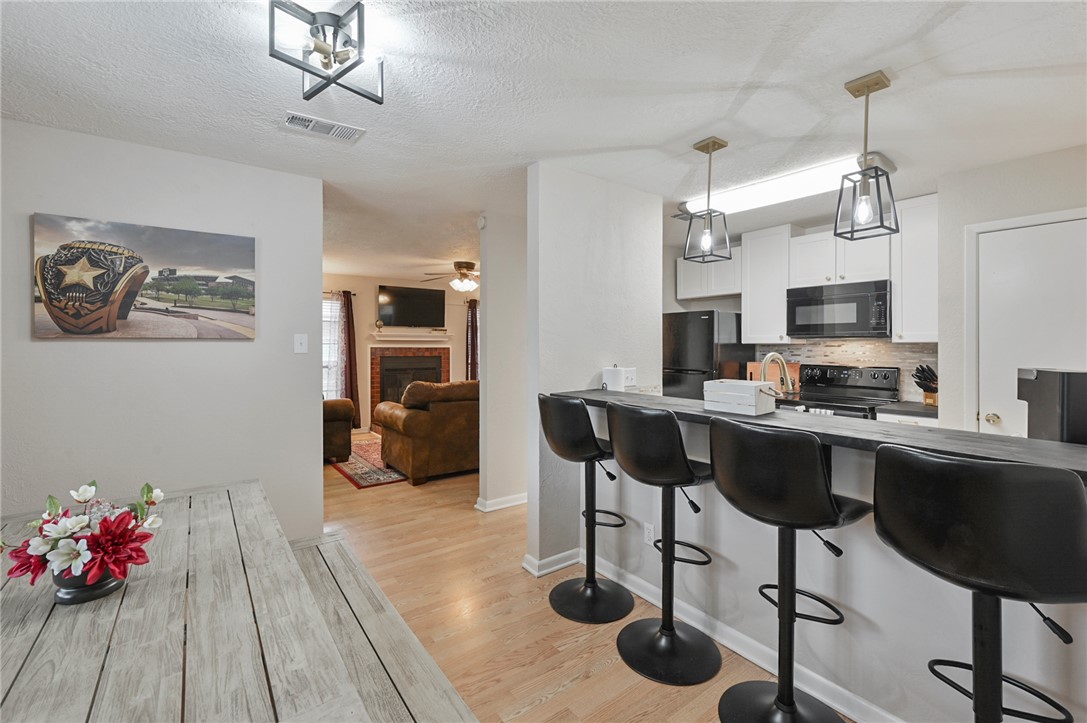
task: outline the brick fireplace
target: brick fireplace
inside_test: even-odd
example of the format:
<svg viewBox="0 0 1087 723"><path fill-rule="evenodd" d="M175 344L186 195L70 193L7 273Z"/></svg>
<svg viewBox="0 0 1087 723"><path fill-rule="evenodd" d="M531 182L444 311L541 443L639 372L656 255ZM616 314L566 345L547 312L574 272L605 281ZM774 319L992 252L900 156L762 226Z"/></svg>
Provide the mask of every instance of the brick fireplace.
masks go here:
<svg viewBox="0 0 1087 723"><path fill-rule="evenodd" d="M412 380L422 380L446 382L450 381L450 347L370 347L370 399L371 429L379 432L380 428L373 423L373 411L376 405L387 398L393 401L399 401L404 387ZM395 379L382 379L383 361L387 375L395 375Z"/></svg>

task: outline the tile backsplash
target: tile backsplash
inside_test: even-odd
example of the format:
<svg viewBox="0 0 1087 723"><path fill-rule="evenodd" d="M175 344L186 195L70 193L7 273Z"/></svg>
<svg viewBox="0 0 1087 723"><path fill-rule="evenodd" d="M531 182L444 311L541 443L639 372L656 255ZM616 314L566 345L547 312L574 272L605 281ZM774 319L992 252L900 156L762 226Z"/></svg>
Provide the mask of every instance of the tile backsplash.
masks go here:
<svg viewBox="0 0 1087 723"><path fill-rule="evenodd" d="M922 392L910 376L918 364L928 364L938 371L938 343L896 343L882 339L833 339L781 345L757 345L757 357L760 361L767 353L777 351L789 362L808 364L834 364L848 366L883 366L900 368L900 398L904 401L922 401Z"/></svg>

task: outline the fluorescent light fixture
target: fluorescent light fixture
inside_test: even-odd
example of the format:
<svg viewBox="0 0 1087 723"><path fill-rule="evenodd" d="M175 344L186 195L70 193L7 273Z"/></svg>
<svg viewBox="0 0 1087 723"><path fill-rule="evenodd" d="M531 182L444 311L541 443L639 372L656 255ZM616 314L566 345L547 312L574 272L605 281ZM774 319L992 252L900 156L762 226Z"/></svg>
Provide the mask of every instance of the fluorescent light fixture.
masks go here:
<svg viewBox="0 0 1087 723"><path fill-rule="evenodd" d="M772 205L839 189L843 175L857 171L859 167L856 155L803 170L717 193L711 195L712 208L729 214ZM703 195L686 203L686 210L691 213L703 213L707 207L706 197Z"/></svg>

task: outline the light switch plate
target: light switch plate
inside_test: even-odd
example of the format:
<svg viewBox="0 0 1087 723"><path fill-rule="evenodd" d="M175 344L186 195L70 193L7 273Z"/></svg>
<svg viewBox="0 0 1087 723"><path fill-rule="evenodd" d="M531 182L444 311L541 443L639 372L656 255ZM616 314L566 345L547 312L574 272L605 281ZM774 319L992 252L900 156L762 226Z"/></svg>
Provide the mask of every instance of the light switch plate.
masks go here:
<svg viewBox="0 0 1087 723"><path fill-rule="evenodd" d="M294 353L299 354L304 354L308 353L308 334L294 334Z"/></svg>

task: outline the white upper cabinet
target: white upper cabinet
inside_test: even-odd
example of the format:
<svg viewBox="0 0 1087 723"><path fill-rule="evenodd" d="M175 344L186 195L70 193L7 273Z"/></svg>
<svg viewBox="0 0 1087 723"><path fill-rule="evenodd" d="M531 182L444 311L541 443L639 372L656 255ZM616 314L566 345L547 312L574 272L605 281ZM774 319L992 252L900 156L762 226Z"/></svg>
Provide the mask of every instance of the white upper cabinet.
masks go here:
<svg viewBox="0 0 1087 723"><path fill-rule="evenodd" d="M888 236L853 241L837 238L835 283L849 283L879 280L887 280L890 276L890 242Z"/></svg>
<svg viewBox="0 0 1087 723"><path fill-rule="evenodd" d="M742 249L738 246L732 246L732 259L706 263L686 261L682 258L676 259L676 298L680 300L741 294L741 277L740 270Z"/></svg>
<svg viewBox="0 0 1087 723"><path fill-rule="evenodd" d="M793 288L888 279L890 275L889 239L885 237L851 241L835 237L831 231L792 237L789 243L789 288Z"/></svg>
<svg viewBox="0 0 1087 723"><path fill-rule="evenodd" d="M824 285L834 283L836 264L836 240L831 232L822 232L791 238L789 244L789 287L793 288Z"/></svg>
<svg viewBox="0 0 1087 723"><path fill-rule="evenodd" d="M743 234L743 251L741 267L741 307L743 321L742 342L748 344L774 344L791 342L786 333L787 314L786 293L790 276L790 239L799 230L789 224Z"/></svg>
<svg viewBox="0 0 1087 723"><path fill-rule="evenodd" d="M938 342L938 205L936 193L925 196L907 199L897 203L901 232L890 237L892 342Z"/></svg>
<svg viewBox="0 0 1087 723"><path fill-rule="evenodd" d="M735 245L732 249L732 259L728 261L722 261L704 264L707 295L714 296L741 294L741 278L742 248Z"/></svg>
<svg viewBox="0 0 1087 723"><path fill-rule="evenodd" d="M676 259L676 299L683 299L699 298L704 296L703 264L695 262L686 261L681 257Z"/></svg>

